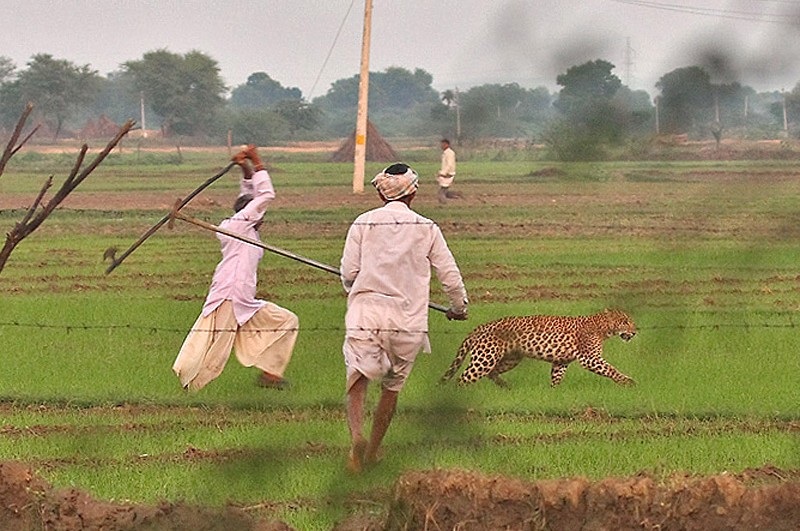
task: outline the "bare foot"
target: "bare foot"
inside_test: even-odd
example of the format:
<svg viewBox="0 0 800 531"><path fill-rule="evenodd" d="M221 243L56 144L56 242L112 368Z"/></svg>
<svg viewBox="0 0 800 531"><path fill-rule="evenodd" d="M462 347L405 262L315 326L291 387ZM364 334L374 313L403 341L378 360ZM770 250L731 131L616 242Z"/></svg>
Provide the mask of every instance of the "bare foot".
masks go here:
<svg viewBox="0 0 800 531"><path fill-rule="evenodd" d="M375 466L382 461L384 457L384 452L381 450L374 451L365 451L364 460L364 466L367 468L371 468Z"/></svg>
<svg viewBox="0 0 800 531"><path fill-rule="evenodd" d="M365 460L365 455L367 444L366 440L362 439L358 439L353 445L350 450L348 457L347 468L351 473L358 474L363 471Z"/></svg>

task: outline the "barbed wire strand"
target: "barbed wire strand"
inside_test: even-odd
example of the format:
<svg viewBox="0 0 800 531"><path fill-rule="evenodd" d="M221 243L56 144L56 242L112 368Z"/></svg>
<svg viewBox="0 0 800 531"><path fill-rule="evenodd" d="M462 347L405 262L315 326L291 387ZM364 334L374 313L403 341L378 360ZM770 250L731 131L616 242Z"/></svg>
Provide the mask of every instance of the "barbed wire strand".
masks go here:
<svg viewBox="0 0 800 531"><path fill-rule="evenodd" d="M191 332L238 332L242 328L180 328L144 325L122 324L75 324L5 321L0 323L0 327L15 328L28 328L57 330L61 329L69 333L76 331L112 331L116 330L147 331L153 333L179 333L183 334ZM377 333L382 332L420 334L456 334L463 335L464 331L446 330L406 330L394 328L350 328L342 326L319 326L302 327L248 328L244 332L276 332L297 331L301 333L322 332L360 332L367 331ZM689 325L674 324L637 327L638 332L653 330L700 330L777 328L782 329L798 328L798 324L793 322L783 323L763 323L720 323Z"/></svg>

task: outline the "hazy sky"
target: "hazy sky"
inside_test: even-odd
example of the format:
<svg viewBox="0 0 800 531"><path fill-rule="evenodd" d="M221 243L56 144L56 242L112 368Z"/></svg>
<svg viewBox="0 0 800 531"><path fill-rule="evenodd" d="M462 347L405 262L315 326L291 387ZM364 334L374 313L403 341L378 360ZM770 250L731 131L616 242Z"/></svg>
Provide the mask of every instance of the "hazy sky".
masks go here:
<svg viewBox="0 0 800 531"><path fill-rule="evenodd" d="M800 80L800 0L373 0L370 71L381 71L390 66L421 68L432 74L435 89L469 88L484 83L516 83L529 88L543 85L556 91L555 77L569 66L603 58L617 66L614 73L633 88L656 94L654 85L660 76L676 68L698 64L707 67L715 82L739 81L760 90L792 89ZM9 57L21 68L35 53L46 53L81 65L88 64L105 76L126 61L139 59L148 51L164 48L178 54L197 49L215 59L228 86L243 84L250 73L263 71L286 87L298 87L308 99L323 95L335 80L353 76L359 72L365 0L65 0L0 0L0 55Z"/></svg>

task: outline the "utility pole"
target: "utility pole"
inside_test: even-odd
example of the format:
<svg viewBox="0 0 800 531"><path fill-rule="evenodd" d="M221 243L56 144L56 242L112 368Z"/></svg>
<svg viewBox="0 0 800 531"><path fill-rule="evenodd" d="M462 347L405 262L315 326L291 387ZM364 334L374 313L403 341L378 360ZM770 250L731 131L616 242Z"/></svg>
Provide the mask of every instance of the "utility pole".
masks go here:
<svg viewBox="0 0 800 531"><path fill-rule="evenodd" d="M788 127L787 104L787 99L785 91L782 91L783 95L783 124L784 132L788 134Z"/></svg>
<svg viewBox="0 0 800 531"><path fill-rule="evenodd" d="M364 186L368 106L369 76L369 52L371 29L372 0L365 0L365 8L360 71L358 98L357 120L355 138L353 186L353 193L363 193Z"/></svg>
<svg viewBox="0 0 800 531"><path fill-rule="evenodd" d="M458 88L456 85L454 96L455 94L456 117L456 141L460 146L461 132L461 124L460 97Z"/></svg>
<svg viewBox="0 0 800 531"><path fill-rule="evenodd" d="M140 112L141 124L142 134L143 138L147 138L147 132L145 120L145 112L144 95L143 91L140 91Z"/></svg>
<svg viewBox="0 0 800 531"><path fill-rule="evenodd" d="M749 95L745 95L744 104L744 119L745 123L747 122L749 111Z"/></svg>
<svg viewBox="0 0 800 531"><path fill-rule="evenodd" d="M659 135L660 133L659 112L659 108L660 96L656 96L654 99L655 111L655 123L656 135Z"/></svg>

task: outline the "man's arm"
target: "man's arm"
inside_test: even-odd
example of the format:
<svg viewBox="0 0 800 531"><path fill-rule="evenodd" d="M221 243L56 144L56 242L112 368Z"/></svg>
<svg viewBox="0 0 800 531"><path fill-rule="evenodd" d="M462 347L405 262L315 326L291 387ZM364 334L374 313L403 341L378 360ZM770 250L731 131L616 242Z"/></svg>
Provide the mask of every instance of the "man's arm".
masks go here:
<svg viewBox="0 0 800 531"><path fill-rule="evenodd" d="M262 219L266 211L269 202L273 200L276 196L270 176L266 170L261 170L253 173L251 179L242 179L241 186L242 190L248 187L253 198L240 212L241 216L235 217L242 217L247 220L255 223Z"/></svg>
<svg viewBox="0 0 800 531"><path fill-rule="evenodd" d="M450 301L450 308L446 314L449 319L465 320L467 316L468 300L467 294L460 271L451 252L448 247L440 229L434 225L434 239L430 257L431 264Z"/></svg>
<svg viewBox="0 0 800 531"><path fill-rule="evenodd" d="M361 256L361 232L360 225L354 222L349 229L346 238L340 266L340 276L345 292L349 293L360 270Z"/></svg>

